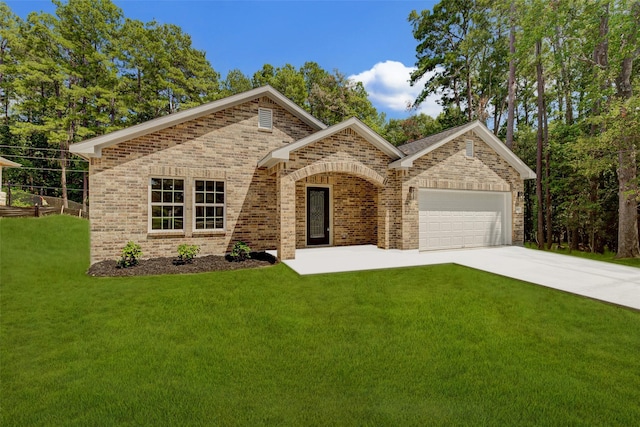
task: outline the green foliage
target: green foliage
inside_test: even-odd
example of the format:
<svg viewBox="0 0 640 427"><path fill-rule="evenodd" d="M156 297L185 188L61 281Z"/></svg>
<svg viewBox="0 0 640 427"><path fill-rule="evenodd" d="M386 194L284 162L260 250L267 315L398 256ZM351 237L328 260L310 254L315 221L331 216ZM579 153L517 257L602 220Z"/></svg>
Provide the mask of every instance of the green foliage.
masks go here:
<svg viewBox="0 0 640 427"><path fill-rule="evenodd" d="M638 170L634 155L640 146L640 129L638 115L640 100L639 51L640 39L640 2L633 0L590 2L505 0L490 2L482 0L441 0L430 10L414 11L408 16L416 42L416 69L410 78L414 84L426 76L426 85L415 101L417 105L431 95L440 95L444 113L437 120L444 130L475 117L491 126L491 114L496 135L504 135L508 61L514 60L516 91L514 150L521 154L527 164L535 169L537 152L535 140L539 117L542 123L548 123L549 140L541 148L542 169L539 176L543 188L543 200L537 201L530 185L525 198L527 207L525 232L528 236L537 225L531 222L530 211L552 212L550 224L543 224L555 241L577 235L581 246L601 251L605 244L617 248L619 231L633 247L637 212L633 207L638 202ZM544 93L543 106L538 112L536 63L542 67ZM508 36L513 28L515 53L510 54ZM397 126L388 125L389 139L398 140L394 132ZM619 196L627 198L618 206L630 206L622 211L616 205ZM544 196L547 187L551 195L550 204ZM539 55L534 54L538 43L541 47Z"/></svg>
<svg viewBox="0 0 640 427"><path fill-rule="evenodd" d="M234 245L230 254L231 257L234 261L239 262L244 261L250 258L251 249L245 242L239 241L234 244Z"/></svg>
<svg viewBox="0 0 640 427"><path fill-rule="evenodd" d="M179 260L185 263L192 263L195 257L199 252L201 248L197 245L180 244L177 249Z"/></svg>
<svg viewBox="0 0 640 427"><path fill-rule="evenodd" d="M206 60L204 52L193 49L190 37L173 25L124 20L122 11L109 0L70 0L66 2L55 0L56 16L44 13L32 13L23 21L11 12L6 4L0 3L0 105L7 131L2 138L3 144L42 147L53 145L61 150L60 159L46 168L83 170L87 163L70 159L67 151L69 144L219 98L218 75ZM66 183L82 189L82 175L59 173L26 172L26 168L22 171L11 171L10 175L24 184L35 181L44 187L62 187L61 196L66 199ZM35 157L26 161L34 163L36 167L45 167L32 153L19 150L20 155ZM59 157L50 152L44 157Z"/></svg>
<svg viewBox="0 0 640 427"><path fill-rule="evenodd" d="M35 202L34 197L38 197L32 194L22 190L13 188L11 190L11 206L16 207L30 207L34 206ZM7 186L3 187L3 191L7 192Z"/></svg>
<svg viewBox="0 0 640 427"><path fill-rule="evenodd" d="M425 114L421 113L405 119L390 119L385 126L382 132L382 136L394 145L398 146L408 142L414 141L439 132L444 129L439 121Z"/></svg>
<svg viewBox="0 0 640 427"><path fill-rule="evenodd" d="M425 86L415 101L416 106L423 102L429 95L441 94L441 103L445 106L454 106L458 109L465 111L468 120L474 117L486 121L491 104L498 109L504 108L503 100L506 95L504 80L507 69L507 55L506 32L503 26L503 21L492 16L488 2L473 0L442 0L433 6L432 10L412 11L408 17L413 29L413 36L419 42L416 51L416 70L412 72L410 82L415 84L423 78L428 76Z"/></svg>
<svg viewBox="0 0 640 427"><path fill-rule="evenodd" d="M270 64L266 64L253 75L252 82L253 88L269 84L302 107L325 124L333 125L351 117L357 117L377 132L381 132L384 127L385 117L377 111L368 98L368 95L361 82L354 82L338 71L330 73L323 69L316 62L307 62L299 69L295 69L290 63L280 67L275 67ZM244 78L236 74L233 79L239 79L240 85L244 85Z"/></svg>
<svg viewBox="0 0 640 427"><path fill-rule="evenodd" d="M229 96L250 90L252 88L252 84L251 80L238 69L234 69L229 71L226 77L222 83L222 96Z"/></svg>
<svg viewBox="0 0 640 427"><path fill-rule="evenodd" d="M121 251L121 257L117 264L118 268L127 268L135 266L139 264L139 259L142 255L141 246L130 240Z"/></svg>

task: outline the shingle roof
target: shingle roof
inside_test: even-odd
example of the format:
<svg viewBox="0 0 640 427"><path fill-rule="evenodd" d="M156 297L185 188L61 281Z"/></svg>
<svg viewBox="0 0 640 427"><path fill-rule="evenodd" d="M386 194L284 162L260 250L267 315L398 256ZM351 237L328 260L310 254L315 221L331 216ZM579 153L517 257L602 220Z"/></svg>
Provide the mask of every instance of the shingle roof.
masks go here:
<svg viewBox="0 0 640 427"><path fill-rule="evenodd" d="M451 135L457 132L463 128L468 126L474 122L470 122L463 125L448 129L442 132L428 136L418 140L399 146L398 149L402 151L404 154L409 155L416 153L445 139Z"/></svg>

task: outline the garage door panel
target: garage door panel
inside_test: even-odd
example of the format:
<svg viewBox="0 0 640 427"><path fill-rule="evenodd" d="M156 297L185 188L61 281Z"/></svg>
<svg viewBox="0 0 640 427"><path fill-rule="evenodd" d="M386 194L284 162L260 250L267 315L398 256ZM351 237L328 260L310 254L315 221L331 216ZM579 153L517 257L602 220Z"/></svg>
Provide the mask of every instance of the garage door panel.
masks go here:
<svg viewBox="0 0 640 427"><path fill-rule="evenodd" d="M510 227L506 211L510 206L510 193L471 191L457 191L421 189L419 193L419 249L426 250L501 245L508 243L507 234Z"/></svg>

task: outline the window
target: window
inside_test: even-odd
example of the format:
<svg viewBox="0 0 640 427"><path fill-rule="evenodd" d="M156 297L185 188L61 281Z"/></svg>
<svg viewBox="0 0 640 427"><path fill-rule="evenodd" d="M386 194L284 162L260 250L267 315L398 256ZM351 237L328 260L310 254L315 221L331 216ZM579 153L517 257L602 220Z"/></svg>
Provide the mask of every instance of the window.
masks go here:
<svg viewBox="0 0 640 427"><path fill-rule="evenodd" d="M259 108L258 113L258 128L261 129L271 130L272 128L272 110L270 109Z"/></svg>
<svg viewBox="0 0 640 427"><path fill-rule="evenodd" d="M150 178L151 230L183 230L184 224L184 180L180 179L164 178Z"/></svg>
<svg viewBox="0 0 640 427"><path fill-rule="evenodd" d="M472 140L466 140L466 156L469 157L474 157L474 145Z"/></svg>
<svg viewBox="0 0 640 427"><path fill-rule="evenodd" d="M225 185L223 181L196 180L194 189L195 195L194 199L195 211L195 215L194 230L224 230L225 226Z"/></svg>

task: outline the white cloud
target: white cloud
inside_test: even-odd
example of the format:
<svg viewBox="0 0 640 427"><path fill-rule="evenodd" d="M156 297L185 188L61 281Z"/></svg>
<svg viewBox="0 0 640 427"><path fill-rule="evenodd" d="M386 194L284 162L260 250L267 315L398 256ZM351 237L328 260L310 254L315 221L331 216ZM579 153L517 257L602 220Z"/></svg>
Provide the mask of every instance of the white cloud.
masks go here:
<svg viewBox="0 0 640 427"><path fill-rule="evenodd" d="M429 77L425 76L413 86L409 85L410 74L416 67L408 67L397 61L388 60L376 64L370 69L354 75L349 76L349 79L362 82L369 95L371 102L380 110L387 112L404 113L409 116L408 108L413 102L424 87L424 82ZM435 118L443 109L436 101L440 97L432 94L421 104L415 113L425 113Z"/></svg>

